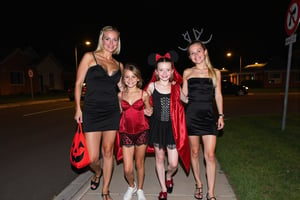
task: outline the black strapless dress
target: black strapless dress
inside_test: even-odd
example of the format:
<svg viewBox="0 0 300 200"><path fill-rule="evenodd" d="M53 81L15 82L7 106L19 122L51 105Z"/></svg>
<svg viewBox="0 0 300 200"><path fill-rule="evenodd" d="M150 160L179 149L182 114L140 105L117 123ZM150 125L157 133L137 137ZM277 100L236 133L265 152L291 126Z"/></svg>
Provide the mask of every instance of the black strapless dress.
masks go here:
<svg viewBox="0 0 300 200"><path fill-rule="evenodd" d="M189 78L188 81L188 95L189 101L186 107L186 122L188 133L188 135L217 135L217 128L216 119L214 113L214 88L213 83L211 78Z"/></svg>

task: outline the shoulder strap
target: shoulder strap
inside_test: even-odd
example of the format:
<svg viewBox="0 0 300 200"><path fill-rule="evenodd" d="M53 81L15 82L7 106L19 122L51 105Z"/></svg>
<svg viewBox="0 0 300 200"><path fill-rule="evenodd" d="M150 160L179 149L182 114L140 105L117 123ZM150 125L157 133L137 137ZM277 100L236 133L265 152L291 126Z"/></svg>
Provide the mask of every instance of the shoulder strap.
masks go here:
<svg viewBox="0 0 300 200"><path fill-rule="evenodd" d="M95 60L96 64L98 64L94 53L93 51L92 54Z"/></svg>

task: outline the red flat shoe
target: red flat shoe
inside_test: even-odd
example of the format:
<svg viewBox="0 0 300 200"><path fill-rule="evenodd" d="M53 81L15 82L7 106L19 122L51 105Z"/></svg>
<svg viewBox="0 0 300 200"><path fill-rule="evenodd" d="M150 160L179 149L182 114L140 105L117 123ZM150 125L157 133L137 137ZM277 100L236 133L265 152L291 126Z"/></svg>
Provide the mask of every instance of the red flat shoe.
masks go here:
<svg viewBox="0 0 300 200"><path fill-rule="evenodd" d="M167 190L167 193L172 193L174 184L173 181L172 177L171 180L167 180L167 171L165 171L165 178Z"/></svg>
<svg viewBox="0 0 300 200"><path fill-rule="evenodd" d="M167 200L167 192L162 192L162 191L159 193L158 200Z"/></svg>

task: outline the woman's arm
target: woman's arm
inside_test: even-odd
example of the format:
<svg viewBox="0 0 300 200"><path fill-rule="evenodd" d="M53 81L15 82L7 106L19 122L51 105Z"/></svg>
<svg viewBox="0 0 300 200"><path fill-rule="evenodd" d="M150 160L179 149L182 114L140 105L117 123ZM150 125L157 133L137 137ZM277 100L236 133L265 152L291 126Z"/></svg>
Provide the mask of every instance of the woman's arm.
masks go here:
<svg viewBox="0 0 300 200"><path fill-rule="evenodd" d="M147 92L143 92L143 101L145 106L144 113L145 115L150 116L152 115L153 111L153 109L150 103L150 97Z"/></svg>
<svg viewBox="0 0 300 200"><path fill-rule="evenodd" d="M91 52L86 52L88 53L85 53L81 60L77 70L76 80L75 85L74 92L75 110L75 114L74 119L78 122L76 123L80 123L83 121L82 116L81 106L80 102L81 98L82 86L85 79L86 74L88 69L91 64L92 58L93 60Z"/></svg>
<svg viewBox="0 0 300 200"><path fill-rule="evenodd" d="M218 130L223 129L224 125L224 121L223 104L223 98L221 90L221 72L215 68L217 77L216 81L215 94L215 99L218 112Z"/></svg>
<svg viewBox="0 0 300 200"><path fill-rule="evenodd" d="M186 104L188 103L188 97L183 93L181 87L180 90L180 100Z"/></svg>
<svg viewBox="0 0 300 200"><path fill-rule="evenodd" d="M145 91L148 93L149 97L151 97L154 89L154 82L153 82L149 83L149 84Z"/></svg>
<svg viewBox="0 0 300 200"><path fill-rule="evenodd" d="M122 108L121 104L122 96L122 92L119 92L118 94L118 98L120 110L120 113L122 113Z"/></svg>
<svg viewBox="0 0 300 200"><path fill-rule="evenodd" d="M120 61L120 63L121 77L118 83L117 84L117 85L119 89L119 91L123 91L124 90L124 86L122 81L123 73L123 65Z"/></svg>
<svg viewBox="0 0 300 200"><path fill-rule="evenodd" d="M187 70L184 70L183 75L183 81L182 88L182 92L187 98L188 94L187 81L187 74L189 73L189 69L185 69Z"/></svg>

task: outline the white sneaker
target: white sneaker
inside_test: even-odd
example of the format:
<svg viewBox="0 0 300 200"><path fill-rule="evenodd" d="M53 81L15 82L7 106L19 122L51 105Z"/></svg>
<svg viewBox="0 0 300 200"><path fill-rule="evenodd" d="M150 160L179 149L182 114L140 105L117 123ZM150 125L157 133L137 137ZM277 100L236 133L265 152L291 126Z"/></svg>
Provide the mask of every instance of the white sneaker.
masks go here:
<svg viewBox="0 0 300 200"><path fill-rule="evenodd" d="M146 198L142 189L138 189L137 192L137 194L138 200L146 200Z"/></svg>
<svg viewBox="0 0 300 200"><path fill-rule="evenodd" d="M123 200L131 200L134 193L136 193L137 189L136 183L134 181L134 187L131 187L129 186L123 197Z"/></svg>

